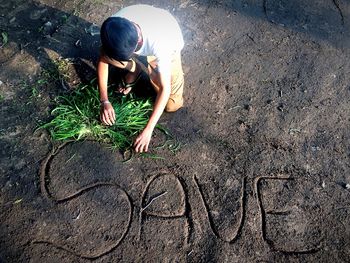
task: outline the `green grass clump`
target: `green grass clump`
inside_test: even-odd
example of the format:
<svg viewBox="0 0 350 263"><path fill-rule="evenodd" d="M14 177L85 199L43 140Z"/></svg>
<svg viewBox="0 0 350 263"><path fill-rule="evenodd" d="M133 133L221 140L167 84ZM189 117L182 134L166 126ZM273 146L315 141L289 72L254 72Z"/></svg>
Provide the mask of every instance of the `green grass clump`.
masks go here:
<svg viewBox="0 0 350 263"><path fill-rule="evenodd" d="M114 125L110 126L104 126L99 119L100 111L100 104L98 90L94 81L89 85L85 85L78 88L70 94L63 95L58 98L59 103L52 113L54 117L50 122L43 125L40 128L48 129L53 140L63 141L72 140L92 139L97 141L109 143L114 148L124 150L131 146L133 142L133 137L143 129L148 121L150 112L152 111L152 104L150 100L132 98L131 96L124 97L113 94L109 96L111 102L116 114L116 120Z"/></svg>
<svg viewBox="0 0 350 263"><path fill-rule="evenodd" d="M2 45L0 47L1 48L5 46L8 42L8 33L7 32L3 32L1 33L2 41Z"/></svg>

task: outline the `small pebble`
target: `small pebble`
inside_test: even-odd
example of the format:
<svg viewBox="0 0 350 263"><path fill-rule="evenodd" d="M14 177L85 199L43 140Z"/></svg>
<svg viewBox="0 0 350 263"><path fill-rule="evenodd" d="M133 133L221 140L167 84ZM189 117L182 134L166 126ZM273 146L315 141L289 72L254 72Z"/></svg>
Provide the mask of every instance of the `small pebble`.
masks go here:
<svg viewBox="0 0 350 263"><path fill-rule="evenodd" d="M278 106L277 109L282 112L284 111L284 105L282 104Z"/></svg>
<svg viewBox="0 0 350 263"><path fill-rule="evenodd" d="M316 146L312 146L311 149L313 152L318 151L322 150L321 149L320 147Z"/></svg>
<svg viewBox="0 0 350 263"><path fill-rule="evenodd" d="M81 40L79 39L75 42L75 46L78 47L82 47Z"/></svg>
<svg viewBox="0 0 350 263"><path fill-rule="evenodd" d="M345 187L346 189L350 190L350 184L346 184Z"/></svg>
<svg viewBox="0 0 350 263"><path fill-rule="evenodd" d="M98 25L94 24L93 24L87 29L85 29L86 33L88 33L92 36L99 35L100 33L100 29Z"/></svg>
<svg viewBox="0 0 350 263"><path fill-rule="evenodd" d="M244 109L248 111L249 111L253 108L248 104L246 104L245 106L244 104Z"/></svg>

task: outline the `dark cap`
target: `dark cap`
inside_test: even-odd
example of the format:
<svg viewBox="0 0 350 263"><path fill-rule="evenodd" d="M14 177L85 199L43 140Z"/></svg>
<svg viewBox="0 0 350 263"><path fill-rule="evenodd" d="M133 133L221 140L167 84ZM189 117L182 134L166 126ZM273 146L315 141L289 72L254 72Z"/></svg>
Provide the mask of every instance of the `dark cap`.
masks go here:
<svg viewBox="0 0 350 263"><path fill-rule="evenodd" d="M103 49L107 56L115 60L122 61L129 60L134 52L138 42L138 35L137 30L132 22L124 18L118 17L110 17L102 23L101 32L101 40Z"/></svg>

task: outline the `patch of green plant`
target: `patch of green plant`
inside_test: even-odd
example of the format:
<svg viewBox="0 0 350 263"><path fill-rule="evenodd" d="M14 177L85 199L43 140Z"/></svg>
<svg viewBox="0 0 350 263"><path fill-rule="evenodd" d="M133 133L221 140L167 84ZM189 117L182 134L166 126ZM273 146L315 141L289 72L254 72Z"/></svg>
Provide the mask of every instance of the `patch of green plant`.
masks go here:
<svg viewBox="0 0 350 263"><path fill-rule="evenodd" d="M39 91L37 87L35 86L33 86L31 91L31 95L30 98L33 99L34 98L39 97L40 92Z"/></svg>
<svg viewBox="0 0 350 263"><path fill-rule="evenodd" d="M38 79L30 84L22 80L21 87L24 90L30 90L30 94L29 99L30 99L27 103L27 105L33 103L37 98L41 97L41 90L45 84L49 83L50 79L47 79L45 75L42 73L41 73Z"/></svg>
<svg viewBox="0 0 350 263"><path fill-rule="evenodd" d="M53 62L56 68L56 71L52 73L51 73L53 78L57 79L61 79L68 80L69 76L68 73L69 69L69 65L72 63L69 59L57 58L59 59L55 59Z"/></svg>
<svg viewBox="0 0 350 263"><path fill-rule="evenodd" d="M52 65L47 66L46 68L42 69L37 80L35 84L38 88L49 83L52 82L63 80L68 80L69 76L68 71L69 73L69 67L73 62L69 59L58 58L53 60L52 61Z"/></svg>
<svg viewBox="0 0 350 263"><path fill-rule="evenodd" d="M1 33L2 39L2 43L1 47L4 47L8 42L8 36L7 32L3 32Z"/></svg>
<svg viewBox="0 0 350 263"><path fill-rule="evenodd" d="M68 22L69 17L67 15L63 15L61 16L62 20L62 23L65 24Z"/></svg>
<svg viewBox="0 0 350 263"><path fill-rule="evenodd" d="M63 141L72 140L92 139L97 141L109 143L113 148L124 150L132 146L134 136L144 128L148 121L149 115L152 110L152 105L150 100L141 99L137 99L130 96L125 97L110 94L110 101L116 113L116 120L113 126L104 126L99 119L100 109L100 104L98 90L94 81L91 84L82 86L70 93L59 97L59 104L52 110L53 119L39 128L48 129L53 140Z"/></svg>

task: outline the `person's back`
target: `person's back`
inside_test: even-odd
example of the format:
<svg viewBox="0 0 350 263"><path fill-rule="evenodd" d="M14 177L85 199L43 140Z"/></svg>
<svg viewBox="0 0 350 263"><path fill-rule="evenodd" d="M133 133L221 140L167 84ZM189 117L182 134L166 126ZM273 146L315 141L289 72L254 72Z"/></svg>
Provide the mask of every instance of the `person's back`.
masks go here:
<svg viewBox="0 0 350 263"><path fill-rule="evenodd" d="M111 17L123 17L137 24L141 30L143 38L143 44L140 50L136 51L135 54L143 56L155 56L157 59L159 71L166 70L169 66L172 54L175 52L180 52L184 46L184 42L180 27L176 20L168 11L148 5L135 5L126 7Z"/></svg>

